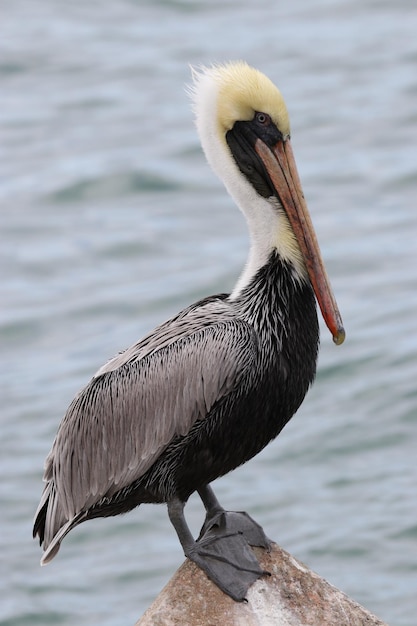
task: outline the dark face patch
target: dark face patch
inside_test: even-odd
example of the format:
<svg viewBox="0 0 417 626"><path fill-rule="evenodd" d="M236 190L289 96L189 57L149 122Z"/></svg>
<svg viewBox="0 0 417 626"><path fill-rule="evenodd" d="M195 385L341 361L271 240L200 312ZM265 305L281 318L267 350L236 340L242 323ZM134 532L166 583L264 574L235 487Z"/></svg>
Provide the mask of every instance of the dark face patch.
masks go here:
<svg viewBox="0 0 417 626"><path fill-rule="evenodd" d="M275 191L262 161L254 149L255 143L257 139L261 139L267 146L272 147L279 141L283 141L283 136L271 119L268 114L261 112L255 112L254 118L249 121L240 121L236 122L231 130L226 133L226 140L233 157L242 173L247 179L260 196L267 198L275 195Z"/></svg>

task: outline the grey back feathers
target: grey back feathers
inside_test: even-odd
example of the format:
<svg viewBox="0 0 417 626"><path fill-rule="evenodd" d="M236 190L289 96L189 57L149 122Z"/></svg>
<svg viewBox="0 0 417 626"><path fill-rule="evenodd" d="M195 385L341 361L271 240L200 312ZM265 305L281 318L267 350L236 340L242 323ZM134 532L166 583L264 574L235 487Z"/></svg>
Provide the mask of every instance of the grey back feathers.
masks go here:
<svg viewBox="0 0 417 626"><path fill-rule="evenodd" d="M152 333L130 348L112 359L100 369L90 382L74 399L65 416L46 462L45 473L46 486L38 512L49 498L44 543L45 550L62 526L72 527L66 523L76 519L101 499L110 497L142 476L175 437L187 434L196 420L204 419L215 403L236 388L249 372L253 372L258 350L257 341L253 328L243 320L238 319L232 303L222 298L212 298L187 308L176 317L156 328Z"/></svg>

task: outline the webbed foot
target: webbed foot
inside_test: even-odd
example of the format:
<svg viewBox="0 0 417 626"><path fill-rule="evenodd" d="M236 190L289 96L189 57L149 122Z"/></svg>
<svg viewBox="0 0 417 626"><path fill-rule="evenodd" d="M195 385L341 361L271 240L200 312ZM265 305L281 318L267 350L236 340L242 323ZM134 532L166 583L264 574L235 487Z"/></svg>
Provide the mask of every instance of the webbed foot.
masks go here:
<svg viewBox="0 0 417 626"><path fill-rule="evenodd" d="M221 512L216 517L211 519L210 524L204 525L199 538L190 548L185 551L186 556L195 562L222 591L237 601L244 601L249 587L261 576L270 574L261 568L243 533L231 528L233 518L229 518L229 513Z"/></svg>
<svg viewBox="0 0 417 626"><path fill-rule="evenodd" d="M260 526L245 512L228 512L221 508L210 487L206 486L199 491L207 511L206 518L197 541L195 541L186 523L183 511L185 502L176 497L168 501L168 511L170 519L174 526L186 556L197 564L220 589L236 601L244 601L249 588L259 577L270 574L261 568L254 553L249 546L261 546L269 550L271 543Z"/></svg>
<svg viewBox="0 0 417 626"><path fill-rule="evenodd" d="M220 510L212 515L208 513L200 532L199 539L213 527L217 524L224 528L224 533L237 533L242 534L250 546L262 547L269 551L271 547L271 541L266 535L261 526L250 516L245 512L240 512Z"/></svg>

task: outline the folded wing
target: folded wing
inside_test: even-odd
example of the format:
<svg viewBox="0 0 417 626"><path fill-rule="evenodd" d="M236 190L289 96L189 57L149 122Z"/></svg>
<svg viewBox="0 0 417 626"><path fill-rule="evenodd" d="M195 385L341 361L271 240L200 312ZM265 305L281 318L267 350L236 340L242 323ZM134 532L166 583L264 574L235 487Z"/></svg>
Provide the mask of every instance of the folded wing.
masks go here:
<svg viewBox="0 0 417 626"><path fill-rule="evenodd" d="M223 299L211 299L197 306L191 307L172 320L159 327L149 336L108 362L72 402L61 424L45 466L45 490L37 514L44 506L45 528L37 531L46 548L63 526L72 527L71 520L79 519L85 511L105 497L110 497L142 476L175 437L187 434L196 420L204 419L215 403L233 390L252 369L257 350L257 341L251 326L236 318L230 306Z"/></svg>

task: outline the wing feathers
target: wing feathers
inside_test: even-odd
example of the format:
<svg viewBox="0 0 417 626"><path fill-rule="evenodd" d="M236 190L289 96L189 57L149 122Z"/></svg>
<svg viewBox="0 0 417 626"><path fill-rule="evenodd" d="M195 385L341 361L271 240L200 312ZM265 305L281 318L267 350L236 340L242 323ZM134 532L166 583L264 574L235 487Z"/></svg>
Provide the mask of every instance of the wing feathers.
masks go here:
<svg viewBox="0 0 417 626"><path fill-rule="evenodd" d="M230 392L250 370L256 355L257 345L252 328L244 322L236 319L226 303L217 300L197 309L190 309L158 329L146 339L113 359L102 368L71 404L62 422L45 468L46 492L50 495L46 520L45 548L58 530L104 497L110 497L120 489L129 485L145 473L171 441L177 436L186 435L195 421L204 418L219 399Z"/></svg>

